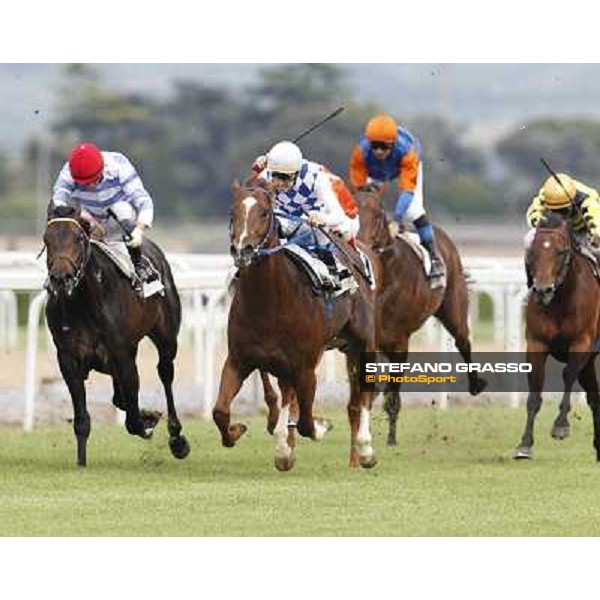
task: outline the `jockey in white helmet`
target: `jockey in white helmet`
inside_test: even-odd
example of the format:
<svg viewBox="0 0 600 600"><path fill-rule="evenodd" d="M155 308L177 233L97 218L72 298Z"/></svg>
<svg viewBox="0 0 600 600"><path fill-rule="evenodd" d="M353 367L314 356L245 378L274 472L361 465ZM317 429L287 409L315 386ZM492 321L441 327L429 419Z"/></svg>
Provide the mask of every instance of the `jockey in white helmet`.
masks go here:
<svg viewBox="0 0 600 600"><path fill-rule="evenodd" d="M324 226L330 230L341 234L344 239L353 245L359 228L358 208L342 179L320 164L304 159L298 146L292 142L283 141L274 145L266 155L257 158L252 168L257 176L270 182L276 194L277 209L285 215L296 217L308 216L311 224Z"/></svg>

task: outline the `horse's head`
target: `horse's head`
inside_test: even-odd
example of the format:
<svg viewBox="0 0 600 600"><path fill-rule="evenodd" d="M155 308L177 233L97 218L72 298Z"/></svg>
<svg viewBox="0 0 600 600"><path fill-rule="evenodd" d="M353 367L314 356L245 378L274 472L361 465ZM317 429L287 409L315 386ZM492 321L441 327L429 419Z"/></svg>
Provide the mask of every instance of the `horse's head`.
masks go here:
<svg viewBox="0 0 600 600"><path fill-rule="evenodd" d="M49 276L48 287L49 292L55 296L64 295L70 297L82 278L86 264L90 256L90 224L82 218L80 209L71 207L56 207L50 213L44 236L44 242L47 252L47 267Z"/></svg>
<svg viewBox="0 0 600 600"><path fill-rule="evenodd" d="M375 250L381 250L392 243L392 239L389 231L387 217L379 189L377 188L366 187L359 190L353 195L359 208L360 226L358 235L358 239Z"/></svg>
<svg viewBox="0 0 600 600"><path fill-rule="evenodd" d="M230 235L230 252L237 268L243 268L249 266L259 253L268 243L272 234L275 230L275 219L273 211L273 197L267 184L257 184L253 187L242 187L236 182L233 186L233 196L231 208Z"/></svg>
<svg viewBox="0 0 600 600"><path fill-rule="evenodd" d="M546 306L550 304L556 291L565 279L572 254L571 247L569 220L556 212L549 212L539 224L532 243L527 255L528 268L533 281L532 294L536 300Z"/></svg>

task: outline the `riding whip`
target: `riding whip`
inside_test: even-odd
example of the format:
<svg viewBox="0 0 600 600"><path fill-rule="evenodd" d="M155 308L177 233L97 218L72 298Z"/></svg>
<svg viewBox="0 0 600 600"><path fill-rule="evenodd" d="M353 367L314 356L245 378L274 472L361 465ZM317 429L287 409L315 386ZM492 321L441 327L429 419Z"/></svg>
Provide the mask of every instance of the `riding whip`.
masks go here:
<svg viewBox="0 0 600 600"><path fill-rule="evenodd" d="M541 162L551 175L556 182L558 183L565 193L565 194L570 201L572 205L575 209L581 219L584 219L584 215L580 209L575 203L575 199L571 197L558 176L554 170L553 170L549 164L544 158L540 158Z"/></svg>
<svg viewBox="0 0 600 600"><path fill-rule="evenodd" d="M327 122L334 118L342 112L345 108L344 106L340 106L334 111L330 114L306 130L292 140L293 143L296 143L323 125Z"/></svg>
<svg viewBox="0 0 600 600"><path fill-rule="evenodd" d="M126 240L129 241L132 239L130 232L127 231L114 212L111 208L107 208L107 214L116 221L123 232Z"/></svg>

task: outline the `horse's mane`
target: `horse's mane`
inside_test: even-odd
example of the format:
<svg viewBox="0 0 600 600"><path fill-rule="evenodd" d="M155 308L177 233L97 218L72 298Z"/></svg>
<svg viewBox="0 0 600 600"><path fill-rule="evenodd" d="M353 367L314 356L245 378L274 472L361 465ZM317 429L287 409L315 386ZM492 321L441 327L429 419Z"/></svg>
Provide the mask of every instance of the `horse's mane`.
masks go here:
<svg viewBox="0 0 600 600"><path fill-rule="evenodd" d="M48 207L47 215L48 219L61 218L71 218L79 220L80 216L80 211L76 207L70 206L55 206L51 204Z"/></svg>
<svg viewBox="0 0 600 600"><path fill-rule="evenodd" d="M356 192L360 192L373 193L380 194L381 190L381 185L374 182L369 182L364 185L359 187Z"/></svg>

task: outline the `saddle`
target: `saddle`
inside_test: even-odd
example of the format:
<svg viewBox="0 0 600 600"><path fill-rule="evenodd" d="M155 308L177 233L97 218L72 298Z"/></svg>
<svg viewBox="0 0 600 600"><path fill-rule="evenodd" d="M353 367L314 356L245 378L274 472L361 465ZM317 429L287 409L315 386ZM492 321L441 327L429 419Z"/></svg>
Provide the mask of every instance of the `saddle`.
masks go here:
<svg viewBox="0 0 600 600"><path fill-rule="evenodd" d="M317 228L313 228L304 222L289 218L284 215L277 215L279 228L280 242L285 252L308 276L313 286L313 290L329 297L337 297L347 292L353 293L360 287L354 273L360 273L374 289L375 285L372 266L367 256L360 252L353 258L353 250L340 239L334 237Z"/></svg>
<svg viewBox="0 0 600 600"><path fill-rule="evenodd" d="M419 236L417 233L409 231L400 231L396 234L396 238L406 243L417 257L421 263L426 277L429 277L431 270L431 258L428 251L421 245ZM431 286L433 288L445 288L446 284L446 275L444 274L444 276L434 280ZM445 262L444 264L444 273L447 272ZM443 256L440 256L443 263Z"/></svg>
<svg viewBox="0 0 600 600"><path fill-rule="evenodd" d="M137 270L134 266L130 256L118 251L112 246L103 241L91 239L91 244L98 249L113 262L121 274L131 281L134 288L144 300L158 293L164 294L164 286L161 280L160 273L149 257L142 254L140 257L140 263Z"/></svg>

